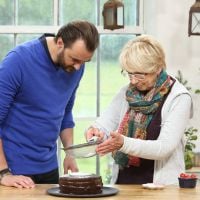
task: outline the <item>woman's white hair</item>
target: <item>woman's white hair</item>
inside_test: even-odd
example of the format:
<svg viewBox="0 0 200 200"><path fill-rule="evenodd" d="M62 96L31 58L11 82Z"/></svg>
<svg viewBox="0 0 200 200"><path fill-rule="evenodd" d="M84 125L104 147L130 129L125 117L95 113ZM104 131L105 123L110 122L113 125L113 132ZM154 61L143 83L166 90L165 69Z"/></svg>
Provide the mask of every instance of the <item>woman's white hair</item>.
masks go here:
<svg viewBox="0 0 200 200"><path fill-rule="evenodd" d="M143 36L139 36L134 39L127 42L123 48L119 57L119 61L123 71L124 70L125 70L129 72L150 73L156 72L160 69L165 69L166 67L165 58L165 54L163 49L159 42L152 37L153 36L145 35L141 35Z"/></svg>

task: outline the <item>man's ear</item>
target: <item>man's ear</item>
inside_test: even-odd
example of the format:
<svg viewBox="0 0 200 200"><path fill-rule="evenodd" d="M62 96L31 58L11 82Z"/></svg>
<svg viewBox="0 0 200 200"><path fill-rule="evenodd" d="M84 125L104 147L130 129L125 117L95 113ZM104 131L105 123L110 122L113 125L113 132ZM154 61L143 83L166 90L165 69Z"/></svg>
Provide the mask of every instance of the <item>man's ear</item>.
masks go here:
<svg viewBox="0 0 200 200"><path fill-rule="evenodd" d="M61 37L59 37L57 41L57 45L59 48L63 48L64 46L64 45L63 41Z"/></svg>

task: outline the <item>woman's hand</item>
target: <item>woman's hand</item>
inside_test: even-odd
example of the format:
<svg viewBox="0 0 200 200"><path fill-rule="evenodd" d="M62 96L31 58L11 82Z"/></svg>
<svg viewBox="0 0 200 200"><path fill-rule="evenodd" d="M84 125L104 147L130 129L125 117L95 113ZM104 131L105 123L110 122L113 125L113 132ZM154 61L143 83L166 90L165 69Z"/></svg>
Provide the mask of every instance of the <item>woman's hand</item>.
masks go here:
<svg viewBox="0 0 200 200"><path fill-rule="evenodd" d="M10 175L5 175L1 180L1 185L8 186L10 186L18 188L25 188L29 189L30 188L34 188L35 186L35 184L31 178L26 176L20 175L14 175L8 174Z"/></svg>
<svg viewBox="0 0 200 200"><path fill-rule="evenodd" d="M97 146L96 151L99 155L104 155L111 152L116 151L114 150L119 150L122 146L124 142L123 136L117 132L111 132L110 135L110 137L102 143Z"/></svg>
<svg viewBox="0 0 200 200"><path fill-rule="evenodd" d="M96 141L103 141L104 135L104 133L97 128L93 127L91 127L87 129L85 133L86 140L88 141L94 136L98 137L98 140Z"/></svg>

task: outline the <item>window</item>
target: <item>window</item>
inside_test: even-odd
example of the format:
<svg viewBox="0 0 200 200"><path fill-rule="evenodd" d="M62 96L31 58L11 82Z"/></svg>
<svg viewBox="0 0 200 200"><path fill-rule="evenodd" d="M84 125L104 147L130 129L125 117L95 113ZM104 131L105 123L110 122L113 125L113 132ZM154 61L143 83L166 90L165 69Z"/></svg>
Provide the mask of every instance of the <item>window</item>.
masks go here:
<svg viewBox="0 0 200 200"><path fill-rule="evenodd" d="M74 114L76 125L74 133L75 137L75 144L81 143L85 142L84 133L85 129L99 116L108 105L114 95L126 82L128 81L121 76L118 58L120 51L124 44L131 38L135 37L143 32L143 28L142 24L143 18L142 14L143 4L143 0L123 0L125 8L125 28L111 31L103 29L102 13L103 5L108 0L82 0L80 4L80 0L33 0L29 1L25 0L0 0L0 44L1 48L0 55L1 60L9 50L18 44L36 37L38 37L43 33L55 33L60 26L72 20L83 19L90 21L96 25L100 34L100 45L95 54L91 62L87 63L85 73L78 89L74 109ZM80 171L87 171L101 174L104 182L108 181L110 173L109 168L109 156L105 156L101 158L97 157L77 160L79 165ZM58 151L59 159L61 160L60 165L62 169L62 161L64 157L64 152L61 151L59 146Z"/></svg>

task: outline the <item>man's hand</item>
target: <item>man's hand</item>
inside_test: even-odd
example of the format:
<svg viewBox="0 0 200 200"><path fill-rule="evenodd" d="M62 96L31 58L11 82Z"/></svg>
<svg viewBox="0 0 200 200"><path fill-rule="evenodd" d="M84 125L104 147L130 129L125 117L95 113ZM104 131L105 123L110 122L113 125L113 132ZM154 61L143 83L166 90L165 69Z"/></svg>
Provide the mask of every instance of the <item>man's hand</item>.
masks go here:
<svg viewBox="0 0 200 200"><path fill-rule="evenodd" d="M75 160L74 157L73 157L69 155L67 155L64 160L64 164L63 162L64 166L64 174L68 174L69 170L71 170L71 172L78 172L78 168Z"/></svg>
<svg viewBox="0 0 200 200"><path fill-rule="evenodd" d="M14 175L8 174L10 175L6 175L2 177L1 181L1 185L8 186L12 186L18 188L25 188L29 189L30 188L34 188L35 186L35 184L31 178L26 176L20 175Z"/></svg>
<svg viewBox="0 0 200 200"><path fill-rule="evenodd" d="M87 129L85 133L86 140L89 141L93 136L97 136L98 138L97 142L98 141L103 141L104 135L104 133L97 128L93 127L91 127Z"/></svg>
<svg viewBox="0 0 200 200"><path fill-rule="evenodd" d="M102 143L97 146L96 151L99 155L104 155L108 153L112 152L121 148L124 142L123 136L117 132L111 132L110 135L110 137Z"/></svg>

